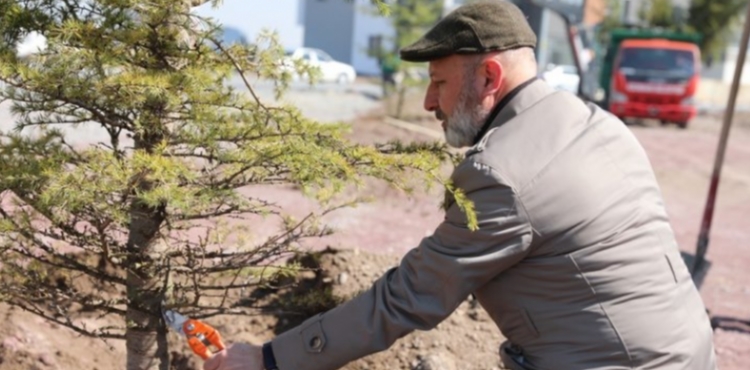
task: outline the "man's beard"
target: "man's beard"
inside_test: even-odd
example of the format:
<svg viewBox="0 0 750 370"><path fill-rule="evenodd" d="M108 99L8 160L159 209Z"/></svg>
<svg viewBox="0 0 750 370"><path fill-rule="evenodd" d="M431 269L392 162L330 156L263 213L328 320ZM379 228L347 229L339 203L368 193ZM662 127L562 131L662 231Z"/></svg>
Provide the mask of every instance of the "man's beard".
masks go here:
<svg viewBox="0 0 750 370"><path fill-rule="evenodd" d="M466 90L460 94L454 113L449 117L445 117L445 114L438 110L436 113L437 118L444 121L446 140L449 145L456 148L460 148L473 145L482 125L489 114L489 110L485 109L479 104L479 100L476 94L471 94Z"/></svg>

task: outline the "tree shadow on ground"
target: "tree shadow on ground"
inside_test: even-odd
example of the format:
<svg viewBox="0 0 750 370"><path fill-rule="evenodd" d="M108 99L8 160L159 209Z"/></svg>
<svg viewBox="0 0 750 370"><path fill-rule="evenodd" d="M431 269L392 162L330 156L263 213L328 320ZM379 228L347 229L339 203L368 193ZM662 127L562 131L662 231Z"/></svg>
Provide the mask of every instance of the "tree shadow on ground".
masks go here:
<svg viewBox="0 0 750 370"><path fill-rule="evenodd" d="M261 287L255 290L244 300L248 303L263 301L263 312L275 316L278 320L272 331L277 335L297 326L309 318L319 313L325 312L337 306L347 300L347 298L338 296L333 293L334 280L321 265L322 258L327 255L336 255L338 251L328 248L321 251L303 253L290 260L290 264L297 264L304 270L296 277L285 277L272 280L265 287Z"/></svg>

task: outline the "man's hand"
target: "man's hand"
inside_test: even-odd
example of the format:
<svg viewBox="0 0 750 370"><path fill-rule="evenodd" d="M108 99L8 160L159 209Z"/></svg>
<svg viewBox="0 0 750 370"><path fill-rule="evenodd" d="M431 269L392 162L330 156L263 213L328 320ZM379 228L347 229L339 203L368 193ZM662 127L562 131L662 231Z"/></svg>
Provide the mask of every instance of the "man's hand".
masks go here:
<svg viewBox="0 0 750 370"><path fill-rule="evenodd" d="M262 347L253 345L248 343L236 343L228 346L222 351L215 354L204 362L203 370L263 370L263 360Z"/></svg>

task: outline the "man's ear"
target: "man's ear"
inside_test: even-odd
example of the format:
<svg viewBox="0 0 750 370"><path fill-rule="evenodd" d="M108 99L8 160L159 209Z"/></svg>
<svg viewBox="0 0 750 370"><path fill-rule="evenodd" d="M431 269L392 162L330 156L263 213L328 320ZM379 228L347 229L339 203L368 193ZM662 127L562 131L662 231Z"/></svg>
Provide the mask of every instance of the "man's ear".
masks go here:
<svg viewBox="0 0 750 370"><path fill-rule="evenodd" d="M482 90L483 95L494 95L501 89L505 76L505 71L501 63L495 58L489 57L484 60L483 67L481 68L482 78L484 79L484 83Z"/></svg>

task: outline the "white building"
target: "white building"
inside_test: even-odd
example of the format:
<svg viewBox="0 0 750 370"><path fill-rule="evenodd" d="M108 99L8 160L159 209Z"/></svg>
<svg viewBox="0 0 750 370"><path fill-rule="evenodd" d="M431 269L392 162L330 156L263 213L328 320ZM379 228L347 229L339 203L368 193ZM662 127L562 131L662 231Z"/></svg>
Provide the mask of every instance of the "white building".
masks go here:
<svg viewBox="0 0 750 370"><path fill-rule="evenodd" d="M368 0L355 0L351 1L335 0L305 0L305 5L303 11L304 36L303 41L304 46L318 48L327 52L335 59L353 65L358 74L365 75L380 75L380 69L377 59L368 55L368 50L375 47L379 44L386 48L391 45L395 33L392 24L392 20L379 14L376 7Z"/></svg>
<svg viewBox="0 0 750 370"><path fill-rule="evenodd" d="M195 9L195 13L204 16L210 16L225 25L244 32L251 43L263 29L269 29L277 32L281 42L287 50L303 46L323 49L335 59L353 65L359 74L379 74L380 70L376 60L367 56L367 50L371 43L378 38L386 42L393 36L390 20L378 14L369 0L275 0L271 2L267 0L225 0L219 8L213 9L210 4L205 4Z"/></svg>
<svg viewBox="0 0 750 370"><path fill-rule="evenodd" d="M271 29L277 32L281 43L290 48L302 47L304 26L303 21L305 0L223 0L220 6L214 9L209 2L193 9L194 14L213 18L220 23L244 33L251 43L263 29Z"/></svg>

